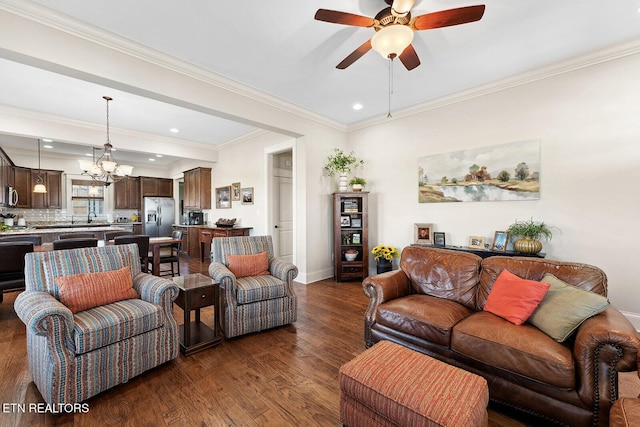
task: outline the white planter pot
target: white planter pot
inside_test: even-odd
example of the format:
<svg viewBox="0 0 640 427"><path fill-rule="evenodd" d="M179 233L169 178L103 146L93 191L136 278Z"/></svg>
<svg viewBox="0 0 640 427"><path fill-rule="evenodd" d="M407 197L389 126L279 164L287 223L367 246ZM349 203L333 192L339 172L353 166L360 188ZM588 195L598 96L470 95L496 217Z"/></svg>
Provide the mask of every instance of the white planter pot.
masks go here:
<svg viewBox="0 0 640 427"><path fill-rule="evenodd" d="M363 190L363 185L359 184L354 184L353 183L352 188L354 192L359 192Z"/></svg>
<svg viewBox="0 0 640 427"><path fill-rule="evenodd" d="M347 174L345 173L341 173L339 176L339 191L344 192L348 191L348 183Z"/></svg>

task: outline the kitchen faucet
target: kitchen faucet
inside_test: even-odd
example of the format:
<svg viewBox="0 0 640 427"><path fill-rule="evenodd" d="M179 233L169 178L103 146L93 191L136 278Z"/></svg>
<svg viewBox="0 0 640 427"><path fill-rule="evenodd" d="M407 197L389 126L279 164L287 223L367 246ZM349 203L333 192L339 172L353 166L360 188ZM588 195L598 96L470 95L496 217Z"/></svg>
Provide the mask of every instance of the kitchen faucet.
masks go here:
<svg viewBox="0 0 640 427"><path fill-rule="evenodd" d="M95 211L90 211L89 210L88 215L87 223L91 223L92 221L91 215L93 214L95 218L96 217L98 216L96 215Z"/></svg>

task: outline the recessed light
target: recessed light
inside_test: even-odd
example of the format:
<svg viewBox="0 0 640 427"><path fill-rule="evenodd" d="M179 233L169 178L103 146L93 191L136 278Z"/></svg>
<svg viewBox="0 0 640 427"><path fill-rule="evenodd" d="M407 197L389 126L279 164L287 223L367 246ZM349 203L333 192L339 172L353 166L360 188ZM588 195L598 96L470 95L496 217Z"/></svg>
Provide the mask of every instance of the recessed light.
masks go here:
<svg viewBox="0 0 640 427"><path fill-rule="evenodd" d="M157 159L153 158L149 158L148 160L152 162L153 162Z"/></svg>
<svg viewBox="0 0 640 427"><path fill-rule="evenodd" d="M161 154L156 154L156 157L160 158L164 156Z"/></svg>
<svg viewBox="0 0 640 427"><path fill-rule="evenodd" d="M43 148L51 149L54 147L51 145L43 145Z"/></svg>
<svg viewBox="0 0 640 427"><path fill-rule="evenodd" d="M92 157L94 155L90 153L85 153L84 155L88 157Z"/></svg>
<svg viewBox="0 0 640 427"><path fill-rule="evenodd" d="M360 103L355 103L352 107L353 109L357 111L357 110L361 110L363 107L364 106Z"/></svg>
<svg viewBox="0 0 640 427"><path fill-rule="evenodd" d="M170 132L174 133L178 133L180 132L179 129L175 128L171 128L170 131Z"/></svg>
<svg viewBox="0 0 640 427"><path fill-rule="evenodd" d="M52 141L54 140L50 139L43 138L42 141L44 142L48 142L46 143L54 142Z"/></svg>

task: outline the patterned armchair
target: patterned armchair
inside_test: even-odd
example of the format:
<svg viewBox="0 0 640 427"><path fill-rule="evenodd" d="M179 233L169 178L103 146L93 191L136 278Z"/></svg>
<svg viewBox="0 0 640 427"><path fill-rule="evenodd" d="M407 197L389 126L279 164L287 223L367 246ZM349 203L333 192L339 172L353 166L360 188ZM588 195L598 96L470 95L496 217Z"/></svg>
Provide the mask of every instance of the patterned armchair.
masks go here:
<svg viewBox="0 0 640 427"><path fill-rule="evenodd" d="M296 266L281 259L274 258L271 236L245 236L241 237L216 238L212 239L211 253L210 276L219 283L222 290L224 313L223 328L226 338L230 338L295 322L297 318L297 300L292 285L293 280L297 275L298 271ZM266 251L268 255L268 270L270 274L237 278L229 269L227 255L253 255Z"/></svg>
<svg viewBox="0 0 640 427"><path fill-rule="evenodd" d="M178 328L172 314L172 303L178 295L178 288L172 281L141 272L140 260L137 244L30 253L26 256L25 275L26 290L16 298L14 309L26 326L29 369L36 385L46 402L52 404L81 402L178 356L179 345ZM134 289L141 295L139 299L127 299L73 313L69 308L61 303L56 278L73 274L118 270L130 266Z"/></svg>

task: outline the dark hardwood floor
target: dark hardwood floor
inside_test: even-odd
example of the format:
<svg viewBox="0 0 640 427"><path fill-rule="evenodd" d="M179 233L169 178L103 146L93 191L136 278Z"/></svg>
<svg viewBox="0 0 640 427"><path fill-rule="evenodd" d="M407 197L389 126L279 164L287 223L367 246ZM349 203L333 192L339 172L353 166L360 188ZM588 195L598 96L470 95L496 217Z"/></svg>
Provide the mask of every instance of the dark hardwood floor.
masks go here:
<svg viewBox="0 0 640 427"><path fill-rule="evenodd" d="M13 405L44 402L31 379L26 358L25 328L14 312L13 305L17 293L6 294L0 310L0 426L268 426L339 426L339 399L338 368L365 349L363 338L363 313L368 302L358 282L338 283L330 279L307 285L295 284L298 299L298 319L295 324L225 341L217 347L186 357L182 356L90 399L87 413L50 415L27 411L23 414ZM499 409L489 408L489 425L495 427L511 427L537 425L535 421ZM206 273L208 263L181 261L181 273L196 272ZM202 318L212 324L211 308L202 310ZM181 323L182 311L175 305L174 316Z"/></svg>

